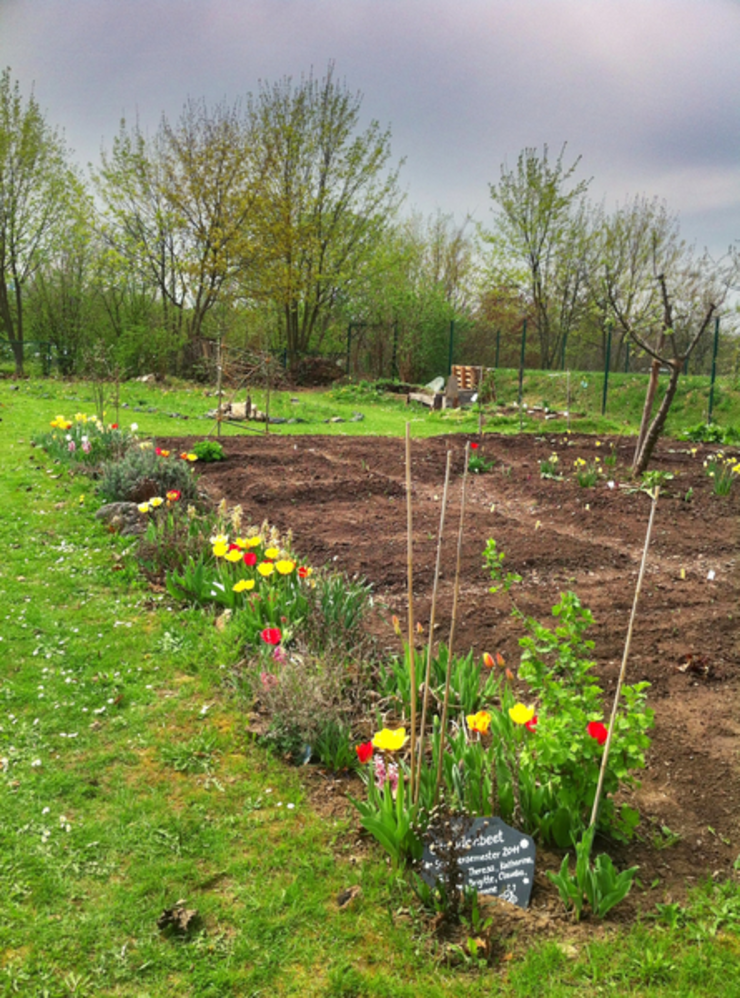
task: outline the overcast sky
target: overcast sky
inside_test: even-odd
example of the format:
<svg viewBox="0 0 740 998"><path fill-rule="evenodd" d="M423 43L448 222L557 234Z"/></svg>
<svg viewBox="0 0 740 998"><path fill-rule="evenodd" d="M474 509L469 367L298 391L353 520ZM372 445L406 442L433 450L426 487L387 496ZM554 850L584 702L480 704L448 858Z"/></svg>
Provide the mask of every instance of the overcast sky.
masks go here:
<svg viewBox="0 0 740 998"><path fill-rule="evenodd" d="M407 159L400 176L410 205L428 214L438 208L461 219L468 213L487 225L491 219L489 184L498 180L502 161L514 164L521 148L548 143L553 157L567 140L569 160L582 153L581 177L593 177L591 196L611 206L633 194L658 195L680 216L683 235L718 253L740 237L740 0L0 0L0 65L8 66L26 94L32 86L51 123L61 126L80 162L97 161L101 144L109 146L122 115L154 128L162 112L175 118L188 96L229 101L287 75L323 74L330 59L351 90L362 92L364 121L375 118L392 129L394 157Z"/></svg>

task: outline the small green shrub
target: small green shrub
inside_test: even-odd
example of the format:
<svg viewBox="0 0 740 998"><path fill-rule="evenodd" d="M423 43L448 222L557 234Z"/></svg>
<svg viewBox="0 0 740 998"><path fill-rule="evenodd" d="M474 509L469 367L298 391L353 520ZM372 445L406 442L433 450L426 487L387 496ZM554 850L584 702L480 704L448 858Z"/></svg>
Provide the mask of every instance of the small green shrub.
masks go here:
<svg viewBox="0 0 740 998"><path fill-rule="evenodd" d="M206 463L224 460L226 456L223 448L221 444L215 441L207 440L197 441L191 451L197 456L198 460Z"/></svg>
<svg viewBox="0 0 740 998"><path fill-rule="evenodd" d="M104 464L98 490L107 501L126 501L142 503L154 497L164 497L168 491L180 492L181 501L195 503L199 499L196 480L187 461L171 456L147 443L129 449L119 461L108 462Z"/></svg>

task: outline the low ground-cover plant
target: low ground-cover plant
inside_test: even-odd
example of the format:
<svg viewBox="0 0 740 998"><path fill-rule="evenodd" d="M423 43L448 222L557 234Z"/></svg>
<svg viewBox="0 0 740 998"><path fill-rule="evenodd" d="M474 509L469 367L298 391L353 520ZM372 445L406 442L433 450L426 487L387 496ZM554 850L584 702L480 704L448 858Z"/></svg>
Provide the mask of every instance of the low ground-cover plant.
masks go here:
<svg viewBox="0 0 740 998"><path fill-rule="evenodd" d="M144 503L153 498L161 498L171 491L178 491L183 502L194 503L199 500L197 483L191 469L191 454L187 452L177 455L145 441L128 449L120 460L106 462L103 467L98 489L101 495L109 502L124 501ZM192 460L196 460L194 453Z"/></svg>

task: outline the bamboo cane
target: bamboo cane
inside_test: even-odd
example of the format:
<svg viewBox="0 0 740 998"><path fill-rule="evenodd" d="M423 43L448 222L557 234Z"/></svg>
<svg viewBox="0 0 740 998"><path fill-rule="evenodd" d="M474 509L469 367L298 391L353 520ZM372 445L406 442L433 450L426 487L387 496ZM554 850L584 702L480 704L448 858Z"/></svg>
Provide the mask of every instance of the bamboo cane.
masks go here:
<svg viewBox="0 0 740 998"><path fill-rule="evenodd" d="M413 582L413 551L411 471L410 423L406 422L406 446L405 450L406 462L407 522L407 567L408 589L408 647L410 678L410 707L411 719L410 748L411 756L410 787L412 792L415 784L416 715L416 679L414 645Z"/></svg>
<svg viewBox="0 0 740 998"><path fill-rule="evenodd" d="M470 447L466 442L464 464L456 561L456 569L453 594L453 603L450 633L448 644L448 656L442 718L440 728L440 735L439 752L436 777L434 801L436 805L438 799L442 776L443 757L448 711L453 655L453 648L458 606L465 505Z"/></svg>
<svg viewBox="0 0 740 998"><path fill-rule="evenodd" d="M645 571L650 540L659 493L657 485L652 495L652 504L646 534L642 558L636 586L621 665L603 754L589 828L595 825L598 812L605 774L622 686L625 678L639 596L642 586Z"/></svg>
<svg viewBox="0 0 740 998"><path fill-rule="evenodd" d="M447 453L444 486L440 517L433 588L429 625L429 631L422 712L417 757L418 755L416 778L413 801L416 805L419 797L425 734L426 719L428 707L436 608L441 559L441 552L450 475L452 451L448 449Z"/></svg>

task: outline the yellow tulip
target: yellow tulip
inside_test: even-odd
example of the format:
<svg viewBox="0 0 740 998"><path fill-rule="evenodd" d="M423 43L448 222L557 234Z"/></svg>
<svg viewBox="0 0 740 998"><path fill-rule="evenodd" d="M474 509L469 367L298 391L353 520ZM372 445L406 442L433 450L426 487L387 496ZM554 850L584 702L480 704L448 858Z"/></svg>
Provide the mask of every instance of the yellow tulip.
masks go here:
<svg viewBox="0 0 740 998"><path fill-rule="evenodd" d="M295 566L294 562L286 559L282 559L275 563L275 568L280 575L289 575L294 570Z"/></svg>
<svg viewBox="0 0 740 998"><path fill-rule="evenodd" d="M530 721L534 716L535 712L534 707L526 707L523 703L518 703L513 707L509 709L509 715L512 721L519 725L523 725Z"/></svg>
<svg viewBox="0 0 740 998"><path fill-rule="evenodd" d="M491 721L491 715L485 711L480 711L473 715L467 715L466 719L469 729L474 732L476 731L482 734L487 734Z"/></svg>
<svg viewBox="0 0 740 998"><path fill-rule="evenodd" d="M273 547L269 547L265 552L265 557L271 559L275 559L279 557L280 553L279 549Z"/></svg>
<svg viewBox="0 0 740 998"><path fill-rule="evenodd" d="M215 557L219 558L223 557L227 554L228 550L228 543L224 541L218 540L213 546L212 551Z"/></svg>
<svg viewBox="0 0 740 998"><path fill-rule="evenodd" d="M395 730L385 728L375 734L372 740L373 747L386 751L398 751L403 747L407 740L406 729L403 727Z"/></svg>
<svg viewBox="0 0 740 998"><path fill-rule="evenodd" d="M236 548L228 551L225 556L226 560L233 562L241 561L243 557L242 553L240 549Z"/></svg>
<svg viewBox="0 0 740 998"><path fill-rule="evenodd" d="M274 564L267 562L262 562L257 567L258 572L264 577L269 577L273 572L275 567Z"/></svg>
<svg viewBox="0 0 740 998"><path fill-rule="evenodd" d="M242 579L237 582L232 588L234 592L240 593L241 592L250 590L254 588L255 584L255 580L248 580Z"/></svg>

